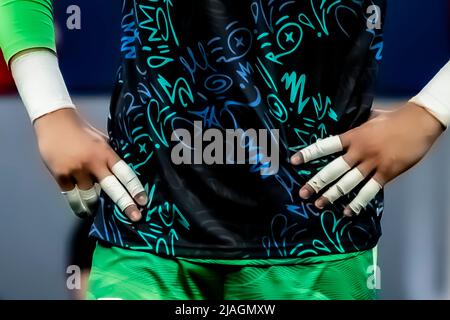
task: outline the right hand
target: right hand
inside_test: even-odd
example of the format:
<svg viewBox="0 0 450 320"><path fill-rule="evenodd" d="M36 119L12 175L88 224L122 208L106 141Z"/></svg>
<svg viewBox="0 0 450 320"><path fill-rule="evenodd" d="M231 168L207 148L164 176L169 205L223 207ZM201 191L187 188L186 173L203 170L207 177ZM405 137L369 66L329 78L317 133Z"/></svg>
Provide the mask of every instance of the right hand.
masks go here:
<svg viewBox="0 0 450 320"><path fill-rule="evenodd" d="M148 199L145 190L134 172L114 151L107 142L107 137L80 118L76 110L72 109L61 109L37 119L34 123L38 144L42 159L62 190L75 214L81 217L89 216L93 214L97 205L99 193L99 185L105 192L128 217L133 222L139 221L142 216L138 206L146 206Z"/></svg>

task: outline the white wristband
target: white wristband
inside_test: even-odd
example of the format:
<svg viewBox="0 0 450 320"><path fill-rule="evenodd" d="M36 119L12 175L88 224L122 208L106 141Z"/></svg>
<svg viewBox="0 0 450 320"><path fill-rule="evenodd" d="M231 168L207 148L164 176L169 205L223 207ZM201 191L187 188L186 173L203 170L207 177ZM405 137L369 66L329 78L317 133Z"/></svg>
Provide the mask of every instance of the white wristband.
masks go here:
<svg viewBox="0 0 450 320"><path fill-rule="evenodd" d="M421 92L409 101L423 107L428 111L446 127L450 124L450 60L437 74L425 87Z"/></svg>
<svg viewBox="0 0 450 320"><path fill-rule="evenodd" d="M48 50L43 49L41 50L32 51L19 55L12 59L11 66L12 73L16 86L29 115L31 122L44 115L62 108L75 108L67 90L64 80L60 71L57 58L55 54Z"/></svg>

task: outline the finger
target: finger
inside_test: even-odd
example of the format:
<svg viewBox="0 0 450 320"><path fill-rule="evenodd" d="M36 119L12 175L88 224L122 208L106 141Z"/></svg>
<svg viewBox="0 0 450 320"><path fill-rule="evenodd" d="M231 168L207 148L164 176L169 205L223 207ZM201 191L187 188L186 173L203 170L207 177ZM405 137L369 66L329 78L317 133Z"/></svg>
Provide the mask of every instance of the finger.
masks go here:
<svg viewBox="0 0 450 320"><path fill-rule="evenodd" d="M363 166L359 166L353 169L343 176L337 183L332 186L317 200L315 204L318 208L322 208L329 204L329 203L333 203L341 197L351 192L355 187L361 183L370 172L371 171Z"/></svg>
<svg viewBox="0 0 450 320"><path fill-rule="evenodd" d="M99 197L94 186L93 187L87 190L85 190L79 189L79 194L81 199L86 206L89 210L89 215L93 215L97 207Z"/></svg>
<svg viewBox="0 0 450 320"><path fill-rule="evenodd" d="M70 207L74 214L81 218L85 218L88 214L88 210L81 200L78 190L72 177L68 175L59 175L56 179L57 182L62 191L61 193L68 202Z"/></svg>
<svg viewBox="0 0 450 320"><path fill-rule="evenodd" d="M341 140L339 136L332 136L322 140L318 140L318 141L301 150L297 153L291 158L291 163L294 165L299 165L303 163L306 163L319 158L335 153L339 152L343 150L343 146Z"/></svg>
<svg viewBox="0 0 450 320"><path fill-rule="evenodd" d="M331 183L351 169L351 165L341 156L334 160L326 166L310 179L307 183L300 191L300 196L305 199L308 199L314 192L319 193L323 188Z"/></svg>
<svg viewBox="0 0 450 320"><path fill-rule="evenodd" d="M322 209L330 203L333 203L346 193L342 193L343 189L340 189L339 181L336 185L333 186L329 189L318 199L317 199L315 204L317 208ZM367 161L360 164L357 168L358 170L364 178L363 180L373 171L374 167L370 162ZM356 171L354 175L360 177ZM353 182L359 183L357 179ZM349 190L350 192L356 185ZM347 155L343 156L346 157Z"/></svg>
<svg viewBox="0 0 450 320"><path fill-rule="evenodd" d="M95 183L94 186L94 188L98 197L100 196L101 192L101 186L97 183Z"/></svg>
<svg viewBox="0 0 450 320"><path fill-rule="evenodd" d="M382 185L377 181L381 181L375 176L367 182L359 192L350 204L345 208L344 213L345 216L352 216L354 212L358 215L368 204L377 194L382 188Z"/></svg>
<svg viewBox="0 0 450 320"><path fill-rule="evenodd" d="M71 176L61 175L60 176L56 176L56 180L61 190L64 192L73 190L76 186L75 187L75 183Z"/></svg>
<svg viewBox="0 0 450 320"><path fill-rule="evenodd" d="M147 204L148 198L146 194L145 190L135 172L129 167L125 161L120 160L112 166L111 170L114 174L125 187L131 195L136 201L139 205L144 206Z"/></svg>
<svg viewBox="0 0 450 320"><path fill-rule="evenodd" d="M141 219L141 213L137 207L133 200L122 185L114 175L110 172L108 168L105 163L105 165L100 165L95 169L93 173L99 183L100 189L96 186L94 187L99 195L102 188L104 191L119 208L123 212L128 216L131 221L136 222Z"/></svg>
<svg viewBox="0 0 450 320"><path fill-rule="evenodd" d="M66 191L62 191L62 195L65 197L69 204L72 210L75 214L76 215L81 218L84 218L89 215L89 211L84 204L80 197L78 189L75 186L72 190Z"/></svg>
<svg viewBox="0 0 450 320"><path fill-rule="evenodd" d="M98 196L94 187L94 181L91 175L83 171L81 171L73 174L76 184L78 188L79 195L85 206L88 210L88 214L89 216L93 215L96 209L98 201Z"/></svg>
<svg viewBox="0 0 450 320"><path fill-rule="evenodd" d="M100 181L100 185L103 190L120 209L123 212L129 217L131 221L136 222L141 219L141 214L135 203L131 197L126 190L115 176L111 174L107 176Z"/></svg>
<svg viewBox="0 0 450 320"><path fill-rule="evenodd" d="M75 182L77 186L80 190L86 190L91 189L94 185L94 181L92 177L89 173L87 173L84 171L77 171L72 174L74 178Z"/></svg>

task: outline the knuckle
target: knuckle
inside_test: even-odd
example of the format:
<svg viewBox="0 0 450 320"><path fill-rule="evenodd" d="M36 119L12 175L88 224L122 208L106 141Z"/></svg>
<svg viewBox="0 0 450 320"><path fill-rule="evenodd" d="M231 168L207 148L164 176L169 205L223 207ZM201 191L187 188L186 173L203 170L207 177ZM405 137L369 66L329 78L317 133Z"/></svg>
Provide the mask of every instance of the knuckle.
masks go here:
<svg viewBox="0 0 450 320"><path fill-rule="evenodd" d="M355 164L361 158L361 154L359 150L355 148L349 148L347 152L343 157L346 162L351 165Z"/></svg>
<svg viewBox="0 0 450 320"><path fill-rule="evenodd" d="M352 153L357 155L362 158L367 159L377 159L382 157L382 148L380 148L379 143L375 141L368 139L356 139L351 145L348 150Z"/></svg>
<svg viewBox="0 0 450 320"><path fill-rule="evenodd" d="M105 143L101 145L101 147L96 150L97 157L101 159L107 159L111 157L112 156L110 155L114 153L110 146L107 144Z"/></svg>
<svg viewBox="0 0 450 320"><path fill-rule="evenodd" d="M381 159L381 153L379 149L375 146L371 145L368 145L363 151L364 157L367 159Z"/></svg>
<svg viewBox="0 0 450 320"><path fill-rule="evenodd" d="M77 176L83 174L85 171L84 167L81 162L79 165L75 165L70 169L70 173L73 175Z"/></svg>
<svg viewBox="0 0 450 320"><path fill-rule="evenodd" d="M355 129L352 129L340 135L341 142L344 147L350 147L351 143L352 145L353 136L354 138L354 133L353 133Z"/></svg>
<svg viewBox="0 0 450 320"><path fill-rule="evenodd" d="M54 177L60 180L65 180L70 177L71 173L71 170L67 168L56 168L52 170Z"/></svg>
<svg viewBox="0 0 450 320"><path fill-rule="evenodd" d="M92 169L93 165L99 161L99 158L95 152L88 157L83 157L80 164L82 168L84 168L88 170Z"/></svg>
<svg viewBox="0 0 450 320"><path fill-rule="evenodd" d="M57 166L55 167L51 170L54 176L58 178L62 178L62 179L70 177L70 176L79 174L85 171L84 166L82 161L78 161L67 164L63 166Z"/></svg>
<svg viewBox="0 0 450 320"><path fill-rule="evenodd" d="M366 167L372 171L373 170L377 169L381 164L378 159L373 158L366 160Z"/></svg>
<svg viewBox="0 0 450 320"><path fill-rule="evenodd" d="M100 139L96 140L96 144L103 150L110 150L111 148L111 147L107 141L103 139L98 138Z"/></svg>
<svg viewBox="0 0 450 320"><path fill-rule="evenodd" d="M103 172L107 166L105 161L101 159L97 159L99 160L94 160L89 163L88 168L88 169L92 174L97 175L97 173Z"/></svg>
<svg viewBox="0 0 450 320"><path fill-rule="evenodd" d="M377 172L380 173L378 174L384 177L388 177L391 176L392 170L393 172L393 167L382 163L383 164L379 164L377 168Z"/></svg>
<svg viewBox="0 0 450 320"><path fill-rule="evenodd" d="M352 128L342 134L341 135L341 139L343 139L347 141L350 144L356 140L358 140L358 138L361 134L361 128L359 127L356 127Z"/></svg>
<svg viewBox="0 0 450 320"><path fill-rule="evenodd" d="M108 162L109 154L104 149L100 148L98 149L97 149L93 152L87 157L84 158L84 162L83 164L87 169L92 170L99 167L103 166Z"/></svg>

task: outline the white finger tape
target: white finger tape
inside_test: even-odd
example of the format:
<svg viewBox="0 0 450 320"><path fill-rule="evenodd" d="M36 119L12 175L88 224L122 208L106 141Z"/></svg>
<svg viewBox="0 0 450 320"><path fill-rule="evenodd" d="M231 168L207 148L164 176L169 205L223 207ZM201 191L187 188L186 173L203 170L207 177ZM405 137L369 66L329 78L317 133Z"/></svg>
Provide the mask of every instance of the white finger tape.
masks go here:
<svg viewBox="0 0 450 320"><path fill-rule="evenodd" d="M352 190L359 184L364 180L364 177L358 168L354 168L343 177L335 184L328 190L322 195L328 199L330 203L333 203L342 196L348 194Z"/></svg>
<svg viewBox="0 0 450 320"><path fill-rule="evenodd" d="M98 201L98 195L94 186L90 189L86 190L79 189L79 194L81 199L86 205L88 209L95 207Z"/></svg>
<svg viewBox="0 0 450 320"><path fill-rule="evenodd" d="M145 191L144 187L143 187L134 171L129 167L125 161L121 160L114 165L111 169L114 174L125 187L131 195L133 197L140 193Z"/></svg>
<svg viewBox="0 0 450 320"><path fill-rule="evenodd" d="M334 181L341 176L346 172L350 170L351 168L346 162L342 156L334 160L317 173L314 177L309 180L308 183L315 191L316 193L323 189L326 186Z"/></svg>
<svg viewBox="0 0 450 320"><path fill-rule="evenodd" d="M130 196L125 189L117 179L116 177L111 175L106 177L100 181L100 185L105 192L118 207L123 211L128 207L134 204L133 200Z"/></svg>
<svg viewBox="0 0 450 320"><path fill-rule="evenodd" d="M332 154L338 152L342 151L343 149L342 143L339 136L332 136L316 142L305 148L300 151L303 157L304 162L306 163L315 159Z"/></svg>
<svg viewBox="0 0 450 320"><path fill-rule="evenodd" d="M69 191L61 191L62 195L66 198L73 212L78 216L84 216L84 214L88 214L90 212L89 211L84 204L80 196L77 188L75 186L75 188Z"/></svg>
<svg viewBox="0 0 450 320"><path fill-rule="evenodd" d="M357 213L358 215L377 194L382 188L382 186L374 179L370 179L363 187L355 198L349 205L353 212Z"/></svg>
<svg viewBox="0 0 450 320"><path fill-rule="evenodd" d="M100 196L101 192L101 186L97 183L95 183L94 186L95 190L97 194L97 196Z"/></svg>

